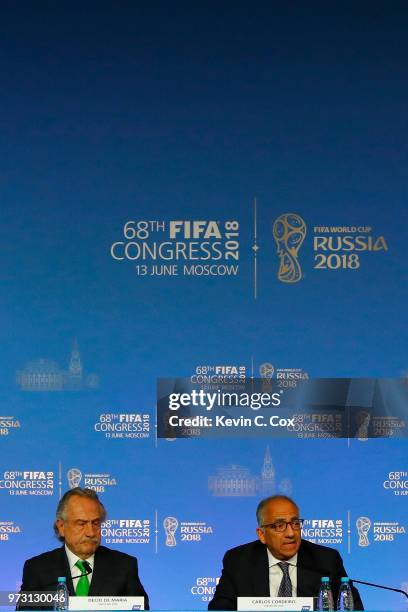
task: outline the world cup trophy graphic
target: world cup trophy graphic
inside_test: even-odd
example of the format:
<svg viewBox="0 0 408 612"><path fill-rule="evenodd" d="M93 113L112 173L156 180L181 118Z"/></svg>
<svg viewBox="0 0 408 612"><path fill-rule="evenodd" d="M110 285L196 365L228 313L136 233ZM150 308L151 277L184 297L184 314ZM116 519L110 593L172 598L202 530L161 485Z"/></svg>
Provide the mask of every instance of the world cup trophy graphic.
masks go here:
<svg viewBox="0 0 408 612"><path fill-rule="evenodd" d="M259 368L259 372L262 382L262 392L269 392L272 387L272 380L274 372L274 366L270 363L265 362L261 364Z"/></svg>
<svg viewBox="0 0 408 612"><path fill-rule="evenodd" d="M68 482L70 489L71 489L75 488L79 486L82 479L82 474L80 470L76 468L71 468L73 469L68 470L67 475Z"/></svg>
<svg viewBox="0 0 408 612"><path fill-rule="evenodd" d="M362 410L364 411L359 411L356 415L356 420L358 427L355 438L356 436L360 442L364 442L368 440L368 433L371 416L370 412Z"/></svg>
<svg viewBox="0 0 408 612"><path fill-rule="evenodd" d="M175 533L179 525L178 520L174 517L168 516L163 521L163 525L166 535L166 540L165 545L171 547L176 546Z"/></svg>
<svg viewBox="0 0 408 612"><path fill-rule="evenodd" d="M287 213L279 216L275 221L273 225L273 234L277 247L277 252L280 259L280 265L278 273L278 278L281 282L292 283L300 281L302 277L302 272L298 260L298 252L303 242L306 235L306 224L300 216L294 213Z"/></svg>
<svg viewBox="0 0 408 612"><path fill-rule="evenodd" d="M367 547L370 543L367 535L371 527L371 520L367 517L359 517L356 522L356 525L359 537L358 545L362 547Z"/></svg>

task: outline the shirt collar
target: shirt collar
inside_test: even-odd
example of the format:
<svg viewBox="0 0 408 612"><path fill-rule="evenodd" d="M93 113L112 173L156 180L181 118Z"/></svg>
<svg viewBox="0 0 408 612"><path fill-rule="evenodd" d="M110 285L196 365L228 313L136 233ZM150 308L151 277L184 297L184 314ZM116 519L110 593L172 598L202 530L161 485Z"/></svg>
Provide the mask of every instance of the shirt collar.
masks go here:
<svg viewBox="0 0 408 612"><path fill-rule="evenodd" d="M70 550L66 544L65 545L65 550L68 560L69 566L72 573L72 570L77 570L79 571L75 564L79 560L83 561L82 560ZM90 565L93 570L94 562L94 554L93 554L85 560L90 564Z"/></svg>
<svg viewBox="0 0 408 612"><path fill-rule="evenodd" d="M268 560L268 564L269 568L283 561L283 560L279 559L278 559L270 552L268 548L267 547ZM289 559L285 559L284 561L289 564L292 565L296 566L297 565L297 561L298 553L297 553Z"/></svg>

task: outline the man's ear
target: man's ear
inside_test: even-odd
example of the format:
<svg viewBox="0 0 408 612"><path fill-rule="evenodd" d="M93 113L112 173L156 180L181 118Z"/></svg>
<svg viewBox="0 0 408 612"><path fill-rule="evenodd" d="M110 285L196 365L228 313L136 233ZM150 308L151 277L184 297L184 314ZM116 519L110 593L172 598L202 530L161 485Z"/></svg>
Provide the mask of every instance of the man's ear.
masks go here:
<svg viewBox="0 0 408 612"><path fill-rule="evenodd" d="M64 521L61 519L57 519L55 523L55 525L58 530L60 536L63 537L65 536Z"/></svg>
<svg viewBox="0 0 408 612"><path fill-rule="evenodd" d="M264 529L259 527L256 530L257 536L258 534L258 539L264 544L266 544L265 537Z"/></svg>

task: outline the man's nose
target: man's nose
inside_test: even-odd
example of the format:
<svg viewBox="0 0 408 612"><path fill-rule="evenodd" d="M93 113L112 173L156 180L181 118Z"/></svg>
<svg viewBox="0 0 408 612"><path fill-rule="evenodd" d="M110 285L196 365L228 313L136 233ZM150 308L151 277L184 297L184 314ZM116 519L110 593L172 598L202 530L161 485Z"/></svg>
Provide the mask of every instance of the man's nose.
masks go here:
<svg viewBox="0 0 408 612"><path fill-rule="evenodd" d="M285 534L285 535L290 537L294 536L294 530L291 524L292 523L287 523Z"/></svg>
<svg viewBox="0 0 408 612"><path fill-rule="evenodd" d="M85 535L91 537L95 536L96 528L93 524L92 521L88 521L86 524L85 529Z"/></svg>

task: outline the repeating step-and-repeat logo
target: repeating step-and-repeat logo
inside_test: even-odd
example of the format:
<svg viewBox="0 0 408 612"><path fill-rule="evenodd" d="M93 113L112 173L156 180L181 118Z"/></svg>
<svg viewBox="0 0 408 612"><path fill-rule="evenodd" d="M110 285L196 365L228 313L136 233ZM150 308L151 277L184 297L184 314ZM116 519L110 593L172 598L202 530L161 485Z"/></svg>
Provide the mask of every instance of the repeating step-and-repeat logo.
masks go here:
<svg viewBox="0 0 408 612"><path fill-rule="evenodd" d="M356 413L354 417L357 427L356 436L359 441L366 441L371 437L400 437L403 433L406 427L406 420L398 416L382 415L374 415L368 410L361 410Z"/></svg>
<svg viewBox="0 0 408 612"><path fill-rule="evenodd" d="M397 521L376 521L366 516L359 516L356 521L356 527L358 539L358 546L363 547L367 547L374 543L386 543L393 542L406 534L406 526Z"/></svg>
<svg viewBox="0 0 408 612"><path fill-rule="evenodd" d="M237 276L239 272L239 222L235 220L129 220L123 225L121 237L110 246L110 254L113 260L119 263L124 261L133 264L137 277L182 277Z"/></svg>
<svg viewBox="0 0 408 612"><path fill-rule="evenodd" d="M194 373L191 377L191 382L194 384L201 384L203 389L211 389L219 386L225 384L232 388L231 385L239 385L245 383L247 376L247 369L245 365L227 364L222 364L216 365L214 364L196 365Z"/></svg>
<svg viewBox="0 0 408 612"><path fill-rule="evenodd" d="M276 243L279 260L278 278L281 282L292 283L296 283L302 279L302 272L298 257L298 253L306 235L306 225L302 218L298 215L293 213L287 213L279 216L275 221L273 225L273 236Z"/></svg>
<svg viewBox="0 0 408 612"><path fill-rule="evenodd" d="M310 519L305 519L302 528L302 537L305 539L317 544L328 545L339 545L343 543L344 528L342 519L334 518L314 518Z"/></svg>
<svg viewBox="0 0 408 612"><path fill-rule="evenodd" d="M10 495L19 496L46 496L53 495L54 491L54 483L55 479L53 471L33 470L5 470L0 476L0 491L4 491Z"/></svg>
<svg viewBox="0 0 408 612"><path fill-rule="evenodd" d="M394 495L399 496L408 496L408 470L396 470L389 472L383 482L383 488L387 491Z"/></svg>
<svg viewBox="0 0 408 612"><path fill-rule="evenodd" d="M23 532L21 526L14 521L4 521L0 520L0 542L6 542L18 536Z"/></svg>
<svg viewBox="0 0 408 612"><path fill-rule="evenodd" d="M151 523L150 519L131 518L115 518L106 520L102 525L101 532L101 536L105 544L150 544L151 540Z"/></svg>
<svg viewBox="0 0 408 612"><path fill-rule="evenodd" d="M324 270L334 272L347 271L357 271L367 263L367 258L382 252L388 251L388 244L385 236L377 233L371 225L362 226L346 225L336 226L324 224L314 224L312 228L308 228L306 221L296 213L284 213L277 217L273 223L272 232L276 245L278 260L277 276L278 280L284 283L296 283L305 278L305 265L301 255L307 251L313 258L313 270ZM311 232L311 244L304 239Z"/></svg>
<svg viewBox="0 0 408 612"><path fill-rule="evenodd" d="M228 385L228 389L234 389L233 385L243 385L249 377L253 377L247 366L235 364L206 364L196 366L194 373L191 377L192 384L200 384L205 389L218 388L218 385ZM310 379L308 373L304 370L300 368L276 367L270 362L264 362L258 366L259 377L262 382L262 391L267 392L273 385L273 381L275 382L274 386L279 388L284 387L292 387L296 386L297 382Z"/></svg>
<svg viewBox="0 0 408 612"><path fill-rule="evenodd" d="M107 439L113 440L122 439L129 439L133 440L138 439L146 439L150 437L151 431L150 414L128 412L114 413L110 413L101 413L98 419L94 424L94 431L100 433Z"/></svg>
<svg viewBox="0 0 408 612"><path fill-rule="evenodd" d="M126 262L132 264L137 277L179 277L238 276L240 271L240 238L241 224L237 219L225 220L206 219L180 220L155 220L137 219L127 221L122 225L121 236L110 245L110 257L117 263ZM286 212L279 215L272 223L272 232L278 261L276 276L280 282L292 284L302 281L310 264L310 256L313 261L311 270L344 271L355 271L367 264L367 258L389 248L385 236L379 233L370 225L331 225L321 222L311 225L296 212ZM258 240L256 204L254 200L253 247L254 278L257 274L257 259L260 246Z"/></svg>
<svg viewBox="0 0 408 612"><path fill-rule="evenodd" d="M108 488L117 486L117 479L109 473L83 472L79 469L74 467L68 470L67 475L67 479L70 490L71 489L81 486L82 487L92 489L98 493L104 493Z"/></svg>
<svg viewBox="0 0 408 612"><path fill-rule="evenodd" d="M271 362L265 362L260 364L258 371L263 384L263 390L266 391L270 388L275 387L279 389L284 388L296 387L298 383L309 379L309 374L301 368L285 367L275 367Z"/></svg>
<svg viewBox="0 0 408 612"><path fill-rule="evenodd" d="M197 577L194 583L190 588L190 593L197 599L203 602L208 602L213 598L217 585L219 581L219 577L209 576L203 577Z"/></svg>
<svg viewBox="0 0 408 612"><path fill-rule="evenodd" d="M10 433L20 429L21 427L21 422L17 417L13 416L0 416L0 436L8 436Z"/></svg>
<svg viewBox="0 0 408 612"><path fill-rule="evenodd" d="M172 516L168 516L163 519L163 527L165 538L165 545L170 548L176 546L180 543L194 543L201 542L203 539L213 535L214 529L212 525L204 521L184 521Z"/></svg>

